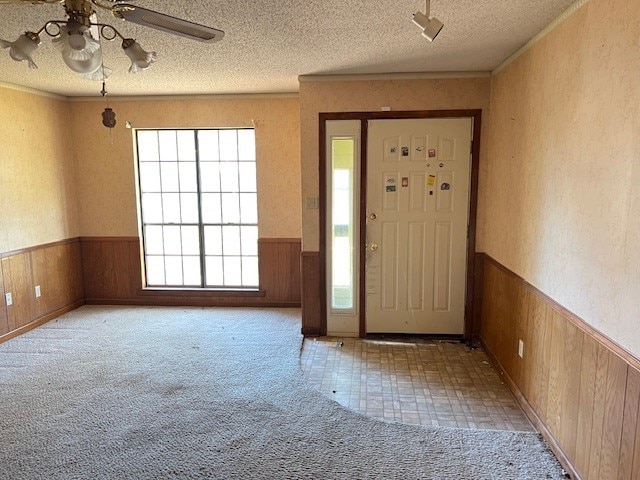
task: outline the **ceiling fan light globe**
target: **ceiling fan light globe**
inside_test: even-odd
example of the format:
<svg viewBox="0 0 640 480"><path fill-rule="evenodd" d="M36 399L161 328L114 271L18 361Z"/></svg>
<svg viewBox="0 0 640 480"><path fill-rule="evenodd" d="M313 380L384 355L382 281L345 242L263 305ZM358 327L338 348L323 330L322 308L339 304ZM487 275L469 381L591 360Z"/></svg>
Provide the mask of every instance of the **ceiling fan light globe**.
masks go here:
<svg viewBox="0 0 640 480"><path fill-rule="evenodd" d="M132 43L129 38L123 42L123 49L126 55L128 56L132 63L129 69L129 73L136 73L142 70L146 70L150 65L156 61L157 57L156 52L148 52L143 49L140 44L134 41Z"/></svg>
<svg viewBox="0 0 640 480"><path fill-rule="evenodd" d="M91 73L84 74L80 75L85 79L93 81L106 81L112 73L111 69L105 66L104 66Z"/></svg>
<svg viewBox="0 0 640 480"><path fill-rule="evenodd" d="M74 32L68 35L68 43L71 49L78 51L79 50L84 50L86 46L87 42L83 34L78 32Z"/></svg>
<svg viewBox="0 0 640 480"><path fill-rule="evenodd" d="M38 67L32 60L31 55L37 48L39 44L39 40L37 36L28 32L22 35L14 42L9 42L4 40L0 40L0 45L4 48L9 48L9 54L12 59L16 61L27 61L30 68L34 69Z"/></svg>
<svg viewBox="0 0 640 480"><path fill-rule="evenodd" d="M100 44L91 35L89 30L80 31L62 27L59 34L52 42L61 51L63 58L67 58L71 60L84 61L90 60L94 55L96 51L100 48Z"/></svg>
<svg viewBox="0 0 640 480"><path fill-rule="evenodd" d="M71 58L63 54L63 59L66 65L73 71L82 75L89 75L94 73L101 69L102 65L102 50L98 49L93 55L92 57L86 60L79 60Z"/></svg>
<svg viewBox="0 0 640 480"><path fill-rule="evenodd" d="M88 28L78 22L70 19L67 23L66 28L61 28L61 34L63 30L67 37L66 42L68 43L69 47L75 50L82 50L86 48L87 42L87 38Z"/></svg>

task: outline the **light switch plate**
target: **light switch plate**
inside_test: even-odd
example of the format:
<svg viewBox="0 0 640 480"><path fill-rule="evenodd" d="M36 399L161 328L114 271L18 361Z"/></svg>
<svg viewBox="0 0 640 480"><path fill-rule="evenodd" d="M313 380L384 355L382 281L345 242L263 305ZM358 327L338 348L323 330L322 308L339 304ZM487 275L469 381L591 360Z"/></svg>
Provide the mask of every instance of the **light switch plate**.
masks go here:
<svg viewBox="0 0 640 480"><path fill-rule="evenodd" d="M309 196L307 197L306 198L306 209L318 209L319 207L319 198L316 196Z"/></svg>
<svg viewBox="0 0 640 480"><path fill-rule="evenodd" d="M35 288L35 296L36 298L41 297L41 289L40 285L36 285Z"/></svg>
<svg viewBox="0 0 640 480"><path fill-rule="evenodd" d="M10 306L13 304L12 293L9 292L5 294L6 305L9 306Z"/></svg>

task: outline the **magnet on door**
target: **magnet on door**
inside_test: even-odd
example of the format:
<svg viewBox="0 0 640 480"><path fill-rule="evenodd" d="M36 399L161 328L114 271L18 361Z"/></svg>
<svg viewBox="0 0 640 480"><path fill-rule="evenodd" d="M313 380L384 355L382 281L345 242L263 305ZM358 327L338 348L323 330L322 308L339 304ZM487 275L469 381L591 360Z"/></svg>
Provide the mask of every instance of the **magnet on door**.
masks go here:
<svg viewBox="0 0 640 480"><path fill-rule="evenodd" d="M440 189L443 190L450 190L451 188L450 184L448 183L442 183Z"/></svg>

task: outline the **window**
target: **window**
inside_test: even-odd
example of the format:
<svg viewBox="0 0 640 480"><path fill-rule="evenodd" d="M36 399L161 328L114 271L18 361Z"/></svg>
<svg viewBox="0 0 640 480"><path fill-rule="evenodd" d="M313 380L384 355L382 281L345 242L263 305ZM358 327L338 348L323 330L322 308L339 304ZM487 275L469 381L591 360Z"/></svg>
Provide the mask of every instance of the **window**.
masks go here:
<svg viewBox="0 0 640 480"><path fill-rule="evenodd" d="M233 289L257 288L259 283L257 242L258 236L255 138L254 129L200 129L196 130L136 130L139 174L139 184L146 281L148 287L191 287Z"/></svg>
<svg viewBox="0 0 640 480"><path fill-rule="evenodd" d="M332 310L354 310L354 216L353 212L354 188L355 138L343 137L334 137L331 141L331 176L331 201L332 205L331 222L331 255L332 259L331 280L331 304Z"/></svg>

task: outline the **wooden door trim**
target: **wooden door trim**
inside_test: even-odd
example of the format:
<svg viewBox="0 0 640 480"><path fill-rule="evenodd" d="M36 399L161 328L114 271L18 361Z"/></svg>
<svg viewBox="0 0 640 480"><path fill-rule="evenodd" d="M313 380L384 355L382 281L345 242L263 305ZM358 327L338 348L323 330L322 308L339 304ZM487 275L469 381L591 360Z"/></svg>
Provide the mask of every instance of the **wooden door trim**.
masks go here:
<svg viewBox="0 0 640 480"><path fill-rule="evenodd" d="M368 159L368 119L364 118L361 121L361 136L360 155L361 159L360 170L360 235L359 252L360 250L359 275L359 337L364 337L366 333L366 319L365 315L366 305L366 284L365 280L366 254L366 227L367 187Z"/></svg>
<svg viewBox="0 0 640 480"><path fill-rule="evenodd" d="M365 286L366 203L367 199L366 181L367 165L368 121L382 119L423 119L446 118L471 118L473 122L471 177L469 205L465 308L464 323L464 339L472 340L474 295L475 249L477 217L479 163L482 109L465 109L459 110L394 111L390 112L324 112L319 114L319 226L320 294L321 322L320 335L327 335L327 314L326 310L327 296L326 273L326 189L327 185L326 170L326 122L333 120L361 120L360 149L361 153L360 172L360 240L359 245L360 253L359 284L359 336L364 337L366 331L365 312L366 293Z"/></svg>

